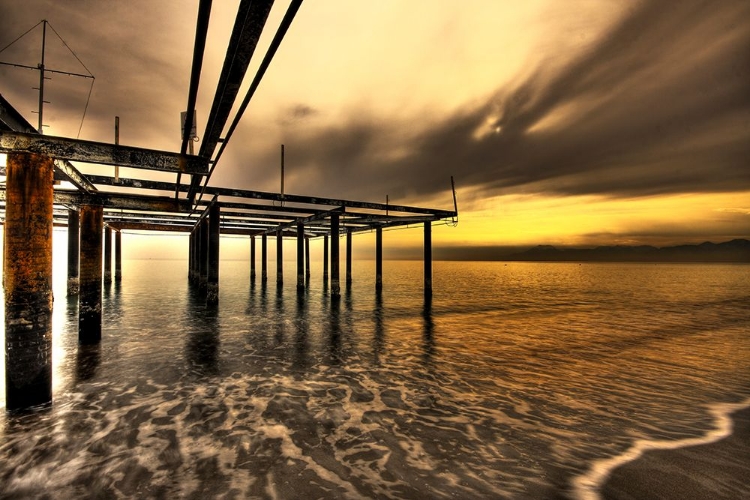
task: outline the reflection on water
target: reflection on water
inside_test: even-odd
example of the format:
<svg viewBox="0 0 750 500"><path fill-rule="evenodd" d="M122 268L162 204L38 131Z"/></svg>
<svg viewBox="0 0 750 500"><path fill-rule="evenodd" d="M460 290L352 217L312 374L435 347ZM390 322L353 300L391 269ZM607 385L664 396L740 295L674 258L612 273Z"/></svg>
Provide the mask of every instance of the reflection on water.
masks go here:
<svg viewBox="0 0 750 500"><path fill-rule="evenodd" d="M554 498L574 495L573 483L593 465L628 451L634 443L698 438L711 430L710 404L739 402L750 396L750 312L750 266L507 264L435 263L435 297L426 300L421 290L421 263L386 263L384 292L374 293L374 269L355 267L354 284L339 298L331 298L314 273L305 292L249 283L247 269L223 262L219 306L207 307L202 296L187 286L182 263L160 263L158 274L147 263L127 262L122 282L105 291L103 341L99 346L77 346L76 303L57 290L54 315L54 404L49 409L18 415L0 414L0 497L222 497L309 498Z"/></svg>

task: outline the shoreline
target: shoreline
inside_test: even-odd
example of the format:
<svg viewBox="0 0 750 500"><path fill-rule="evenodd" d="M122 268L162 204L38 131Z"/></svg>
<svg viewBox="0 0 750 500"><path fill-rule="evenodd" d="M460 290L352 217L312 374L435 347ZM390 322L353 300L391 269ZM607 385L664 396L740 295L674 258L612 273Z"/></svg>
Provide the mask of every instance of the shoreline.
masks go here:
<svg viewBox="0 0 750 500"><path fill-rule="evenodd" d="M712 405L709 409L715 420L715 427L703 436L672 441L660 441L638 440L625 452L612 458L595 462L586 474L575 478L573 484L576 498L580 500L637 500L660 499L700 500L750 497L750 462L743 457L750 456L750 398L740 403Z"/></svg>

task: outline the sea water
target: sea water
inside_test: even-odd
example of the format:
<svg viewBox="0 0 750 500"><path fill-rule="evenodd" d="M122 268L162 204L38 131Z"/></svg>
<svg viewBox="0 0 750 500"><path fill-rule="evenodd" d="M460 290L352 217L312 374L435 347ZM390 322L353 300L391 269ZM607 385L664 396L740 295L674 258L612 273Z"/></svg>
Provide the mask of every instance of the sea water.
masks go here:
<svg viewBox="0 0 750 500"><path fill-rule="evenodd" d="M53 405L15 415L0 409L0 498L593 498L611 467L643 443L695 442L717 433L717 408L735 408L750 399L750 265L435 262L433 299L427 301L422 294L422 262L385 261L383 294L374 292L374 261L355 261L353 285L334 300L316 267L304 293L297 293L294 263L287 263L284 287L276 287L274 268L267 286L250 282L248 262L222 262L219 306L206 308L205 299L188 285L185 261L125 261L123 281L104 288L102 343L93 347L77 346L77 300L65 298L65 272L56 273L53 330ZM0 407L4 406L4 360L0 362Z"/></svg>

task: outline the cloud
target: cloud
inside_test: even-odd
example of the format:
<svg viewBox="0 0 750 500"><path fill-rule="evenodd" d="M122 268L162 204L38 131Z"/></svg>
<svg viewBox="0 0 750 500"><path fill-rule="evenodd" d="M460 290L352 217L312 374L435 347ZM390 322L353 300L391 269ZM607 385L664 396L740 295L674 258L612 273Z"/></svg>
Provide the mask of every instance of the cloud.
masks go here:
<svg viewBox="0 0 750 500"><path fill-rule="evenodd" d="M285 142L301 153L308 182L305 191L321 195L378 198L384 195L425 198L448 189L450 176L455 174L458 185L491 194L529 192L568 195L599 194L626 197L685 192L726 192L750 185L750 91L750 4L742 0L665 2L655 0L641 3L586 52L565 66L541 57L527 77L495 92L483 102L458 111L447 117L425 123L422 117L407 122L374 118L356 109L338 123L312 124L302 129L292 122L281 133ZM276 152L259 156L258 162L275 161Z"/></svg>

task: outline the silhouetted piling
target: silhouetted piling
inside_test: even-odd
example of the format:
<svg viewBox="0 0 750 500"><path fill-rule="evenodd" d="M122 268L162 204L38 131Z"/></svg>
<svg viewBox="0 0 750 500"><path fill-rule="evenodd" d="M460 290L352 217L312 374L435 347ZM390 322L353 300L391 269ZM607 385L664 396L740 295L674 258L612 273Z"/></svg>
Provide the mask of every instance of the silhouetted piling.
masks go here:
<svg viewBox="0 0 750 500"><path fill-rule="evenodd" d="M206 290L208 278L208 221L205 217L198 225L198 233L199 263L198 261L199 268L198 283L200 292L205 292Z"/></svg>
<svg viewBox="0 0 750 500"><path fill-rule="evenodd" d="M261 279L262 283L267 283L267 235L263 232L261 239L261 247L262 245L261 252Z"/></svg>
<svg viewBox="0 0 750 500"><path fill-rule="evenodd" d="M278 229L276 233L276 239L277 261L277 285L279 286L283 284L283 241L282 230Z"/></svg>
<svg viewBox="0 0 750 500"><path fill-rule="evenodd" d="M304 290L305 287L304 274L304 224L300 222L297 225L297 290Z"/></svg>
<svg viewBox="0 0 750 500"><path fill-rule="evenodd" d="M122 278L122 245L121 232L117 230L114 235L115 239L115 273L114 278L115 282L121 282Z"/></svg>
<svg viewBox="0 0 750 500"><path fill-rule="evenodd" d="M310 261L310 241L309 237L305 237L305 276L306 282L309 282L311 276Z"/></svg>
<svg viewBox="0 0 750 500"><path fill-rule="evenodd" d="M376 227L376 277L375 281L376 291L379 292L382 290L382 277L383 265L382 242L382 227Z"/></svg>
<svg viewBox="0 0 750 500"><path fill-rule="evenodd" d="M432 296L432 257L431 234L431 222L429 221L424 223L424 294L429 297Z"/></svg>
<svg viewBox="0 0 750 500"><path fill-rule="evenodd" d="M345 277L347 289L351 287L352 279L352 233L349 227L346 232L346 273Z"/></svg>
<svg viewBox="0 0 750 500"><path fill-rule="evenodd" d="M79 291L79 223L79 214L77 210L69 209L68 214L68 270L67 293L70 296L78 295Z"/></svg>
<svg viewBox="0 0 750 500"><path fill-rule="evenodd" d="M79 344L94 344L101 341L102 262L103 207L99 205L80 205L80 276L79 309Z"/></svg>
<svg viewBox="0 0 750 500"><path fill-rule="evenodd" d="M218 303L219 297L219 263L220 235L220 206L215 203L209 208L208 227L209 236L208 241L208 270L206 296L206 300L208 304L214 304Z"/></svg>
<svg viewBox="0 0 750 500"><path fill-rule="evenodd" d="M251 236L250 239L250 279L253 283L256 278L256 255L255 240L255 236Z"/></svg>
<svg viewBox="0 0 750 500"><path fill-rule="evenodd" d="M112 262L112 229L107 225L104 229L104 284L111 284L112 280L111 266Z"/></svg>
<svg viewBox="0 0 750 500"><path fill-rule="evenodd" d="M340 296L339 269L339 214L335 213L331 215L331 296L336 297Z"/></svg>
<svg viewBox="0 0 750 500"><path fill-rule="evenodd" d="M54 164L52 159L42 155L9 153L6 164L6 207L4 245L6 258L4 264L5 292L5 303L6 409L13 410L49 402L52 398L51 372L52 364L52 281L53 177Z"/></svg>
<svg viewBox="0 0 750 500"><path fill-rule="evenodd" d="M326 233L323 240L323 277L324 285L327 285L329 277L329 239Z"/></svg>

